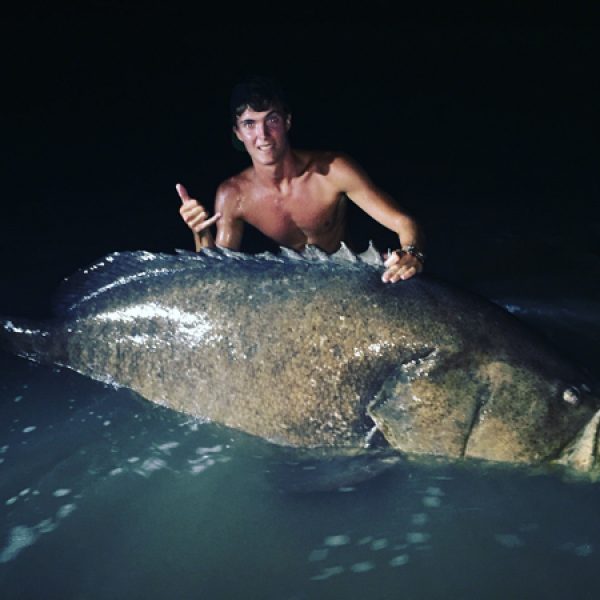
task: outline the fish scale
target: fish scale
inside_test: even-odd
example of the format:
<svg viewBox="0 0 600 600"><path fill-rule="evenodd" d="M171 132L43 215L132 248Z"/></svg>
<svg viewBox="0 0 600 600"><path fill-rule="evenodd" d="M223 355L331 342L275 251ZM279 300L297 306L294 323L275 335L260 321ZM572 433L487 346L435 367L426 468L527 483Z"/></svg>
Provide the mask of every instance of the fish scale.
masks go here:
<svg viewBox="0 0 600 600"><path fill-rule="evenodd" d="M39 362L65 366L91 378L132 389L152 402L255 435L284 446L363 450L377 431L389 446L400 453L523 463L553 461L572 444L600 407L581 373L507 311L482 298L424 274L396 284L382 283L383 262L373 247L360 256L345 248L330 256L311 246L301 253L283 249L280 254L251 255L220 249L176 253L123 252L110 254L66 280L58 293L56 319L30 324L11 318L0 329L1 344L14 353Z"/></svg>

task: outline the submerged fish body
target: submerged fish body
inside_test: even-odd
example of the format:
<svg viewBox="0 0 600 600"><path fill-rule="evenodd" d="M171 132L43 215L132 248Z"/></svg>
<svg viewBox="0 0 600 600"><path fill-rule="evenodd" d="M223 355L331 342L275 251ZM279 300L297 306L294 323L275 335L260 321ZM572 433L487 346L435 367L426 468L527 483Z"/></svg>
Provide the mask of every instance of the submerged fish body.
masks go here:
<svg viewBox="0 0 600 600"><path fill-rule="evenodd" d="M38 362L62 365L95 379L132 389L152 402L261 437L277 444L307 448L362 449L378 437L400 453L535 464L560 459L583 471L595 467L600 404L578 373L509 313L490 302L424 275L393 285L381 283L382 263L373 249L356 257L345 248L331 257L311 248L301 254L285 251L278 255L247 255L219 249L173 255L142 252L114 253L76 274L64 284L61 308L55 320L31 326L8 319L0 329L4 347Z"/></svg>

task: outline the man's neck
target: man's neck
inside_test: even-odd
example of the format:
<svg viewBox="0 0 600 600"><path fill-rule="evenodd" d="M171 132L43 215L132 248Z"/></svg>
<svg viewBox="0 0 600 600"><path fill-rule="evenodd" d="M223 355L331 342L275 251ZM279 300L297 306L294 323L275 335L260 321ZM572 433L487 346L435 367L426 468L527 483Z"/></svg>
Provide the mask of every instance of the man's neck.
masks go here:
<svg viewBox="0 0 600 600"><path fill-rule="evenodd" d="M288 184L299 174L299 160L295 152L289 147L285 154L275 163L270 165L266 165L258 163L253 163L253 168L255 176L258 181L266 186L279 188Z"/></svg>

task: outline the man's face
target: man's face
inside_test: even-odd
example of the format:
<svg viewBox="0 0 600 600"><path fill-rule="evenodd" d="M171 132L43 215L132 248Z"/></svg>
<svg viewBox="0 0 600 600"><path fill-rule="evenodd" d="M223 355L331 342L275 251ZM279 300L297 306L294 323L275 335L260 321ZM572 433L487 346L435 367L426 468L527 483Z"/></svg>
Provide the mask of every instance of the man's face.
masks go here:
<svg viewBox="0 0 600 600"><path fill-rule="evenodd" d="M272 107L265 111L257 112L247 108L237 119L234 129L235 135L244 145L252 160L264 164L274 164L282 157L288 146L287 135L291 122L290 116L286 116L277 108Z"/></svg>

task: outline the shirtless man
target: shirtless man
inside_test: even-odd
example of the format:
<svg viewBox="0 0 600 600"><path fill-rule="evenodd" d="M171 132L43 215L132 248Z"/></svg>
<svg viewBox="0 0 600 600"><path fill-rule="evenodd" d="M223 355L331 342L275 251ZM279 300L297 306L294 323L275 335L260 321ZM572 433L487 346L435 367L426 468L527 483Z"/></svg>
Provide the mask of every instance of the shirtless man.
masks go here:
<svg viewBox="0 0 600 600"><path fill-rule="evenodd" d="M182 201L180 214L194 235L196 250L217 245L235 250L240 249L245 222L250 224L282 246L300 250L308 244L315 245L330 254L339 248L345 233L347 199L353 202L374 219L398 235L401 247L386 258L383 282L395 282L412 277L423 269L422 236L415 220L399 209L390 196L375 186L364 171L349 157L337 152L303 151L292 149L287 136L291 126L291 114L280 89L271 80L255 79L234 87L231 102L233 133L248 153L252 161L251 166L220 184L215 198L215 214L211 217L202 205L189 196L184 186L178 183L176 189ZM216 241L209 229L215 222L217 231Z"/></svg>

